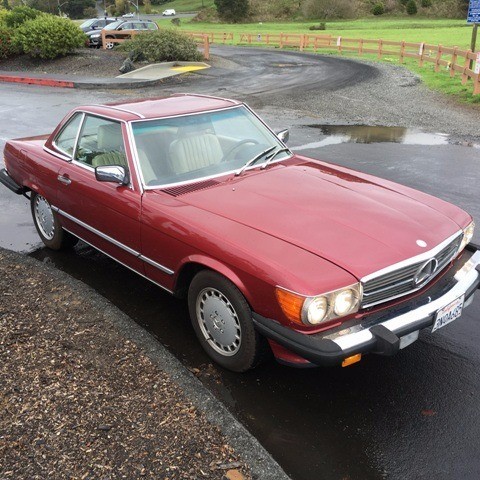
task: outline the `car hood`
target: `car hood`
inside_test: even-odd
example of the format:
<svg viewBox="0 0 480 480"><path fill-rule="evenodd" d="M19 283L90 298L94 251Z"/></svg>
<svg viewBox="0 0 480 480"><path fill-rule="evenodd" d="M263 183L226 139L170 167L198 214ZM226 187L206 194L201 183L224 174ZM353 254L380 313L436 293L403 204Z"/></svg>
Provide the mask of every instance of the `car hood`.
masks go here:
<svg viewBox="0 0 480 480"><path fill-rule="evenodd" d="M460 230L460 226L450 217L440 211L433 198L423 194L421 201L391 188L392 183L365 176L343 169L336 169L317 162L278 164L262 171L255 170L233 180L210 188L182 195L181 200L193 206L230 219L290 243L332 262L348 271L359 279L366 275L429 250ZM423 248L416 243L422 239L428 246ZM424 199L432 199L431 204Z"/></svg>

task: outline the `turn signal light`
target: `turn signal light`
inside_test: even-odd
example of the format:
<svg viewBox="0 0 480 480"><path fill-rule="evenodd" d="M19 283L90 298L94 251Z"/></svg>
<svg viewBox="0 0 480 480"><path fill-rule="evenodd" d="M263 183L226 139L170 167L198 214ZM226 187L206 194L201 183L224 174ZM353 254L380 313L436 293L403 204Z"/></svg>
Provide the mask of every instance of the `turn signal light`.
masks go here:
<svg viewBox="0 0 480 480"><path fill-rule="evenodd" d="M360 361L362 357L362 354L357 354L352 356L351 356L344 359L342 363L342 367L346 367Z"/></svg>
<svg viewBox="0 0 480 480"><path fill-rule="evenodd" d="M276 296L279 304L283 312L289 320L297 324L303 325L301 318L301 315L303 304L306 298L301 296L285 290L278 288L276 290Z"/></svg>

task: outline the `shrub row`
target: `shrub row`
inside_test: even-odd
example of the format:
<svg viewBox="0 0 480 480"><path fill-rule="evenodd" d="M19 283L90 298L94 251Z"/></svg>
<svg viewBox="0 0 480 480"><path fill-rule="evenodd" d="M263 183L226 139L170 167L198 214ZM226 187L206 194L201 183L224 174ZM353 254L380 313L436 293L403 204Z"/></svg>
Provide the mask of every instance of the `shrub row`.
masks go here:
<svg viewBox="0 0 480 480"><path fill-rule="evenodd" d="M51 59L68 54L77 48L85 45L86 38L82 31L71 20L40 12L28 7L16 7L0 17L0 58L5 58L22 52L32 57L39 57L45 59Z"/></svg>

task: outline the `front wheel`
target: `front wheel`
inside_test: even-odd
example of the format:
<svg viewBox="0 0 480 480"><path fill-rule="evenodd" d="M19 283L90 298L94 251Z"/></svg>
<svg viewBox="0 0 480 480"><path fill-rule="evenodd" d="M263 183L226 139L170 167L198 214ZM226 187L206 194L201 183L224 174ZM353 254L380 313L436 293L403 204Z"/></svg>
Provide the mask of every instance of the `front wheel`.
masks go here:
<svg viewBox="0 0 480 480"><path fill-rule="evenodd" d="M50 204L42 195L32 192L31 199L31 208L34 224L39 235L44 244L49 248L55 250L59 250L72 247L78 242L78 238L67 232L61 226L57 214L53 211Z"/></svg>
<svg viewBox="0 0 480 480"><path fill-rule="evenodd" d="M251 310L246 300L237 287L224 277L213 271L203 270L196 275L190 285L188 295L189 312L193 327L202 346L209 356L217 363L223 367L236 372L243 372L255 367L262 360L266 347L266 342L254 329Z"/></svg>

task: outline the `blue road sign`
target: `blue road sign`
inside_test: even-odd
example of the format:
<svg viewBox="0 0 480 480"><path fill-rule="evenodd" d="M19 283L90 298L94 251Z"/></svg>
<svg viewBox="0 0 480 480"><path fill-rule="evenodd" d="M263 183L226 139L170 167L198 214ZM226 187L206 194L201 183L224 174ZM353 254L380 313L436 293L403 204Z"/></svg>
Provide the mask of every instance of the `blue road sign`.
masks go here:
<svg viewBox="0 0 480 480"><path fill-rule="evenodd" d="M480 23L480 0L470 0L469 5L467 21L467 23Z"/></svg>

